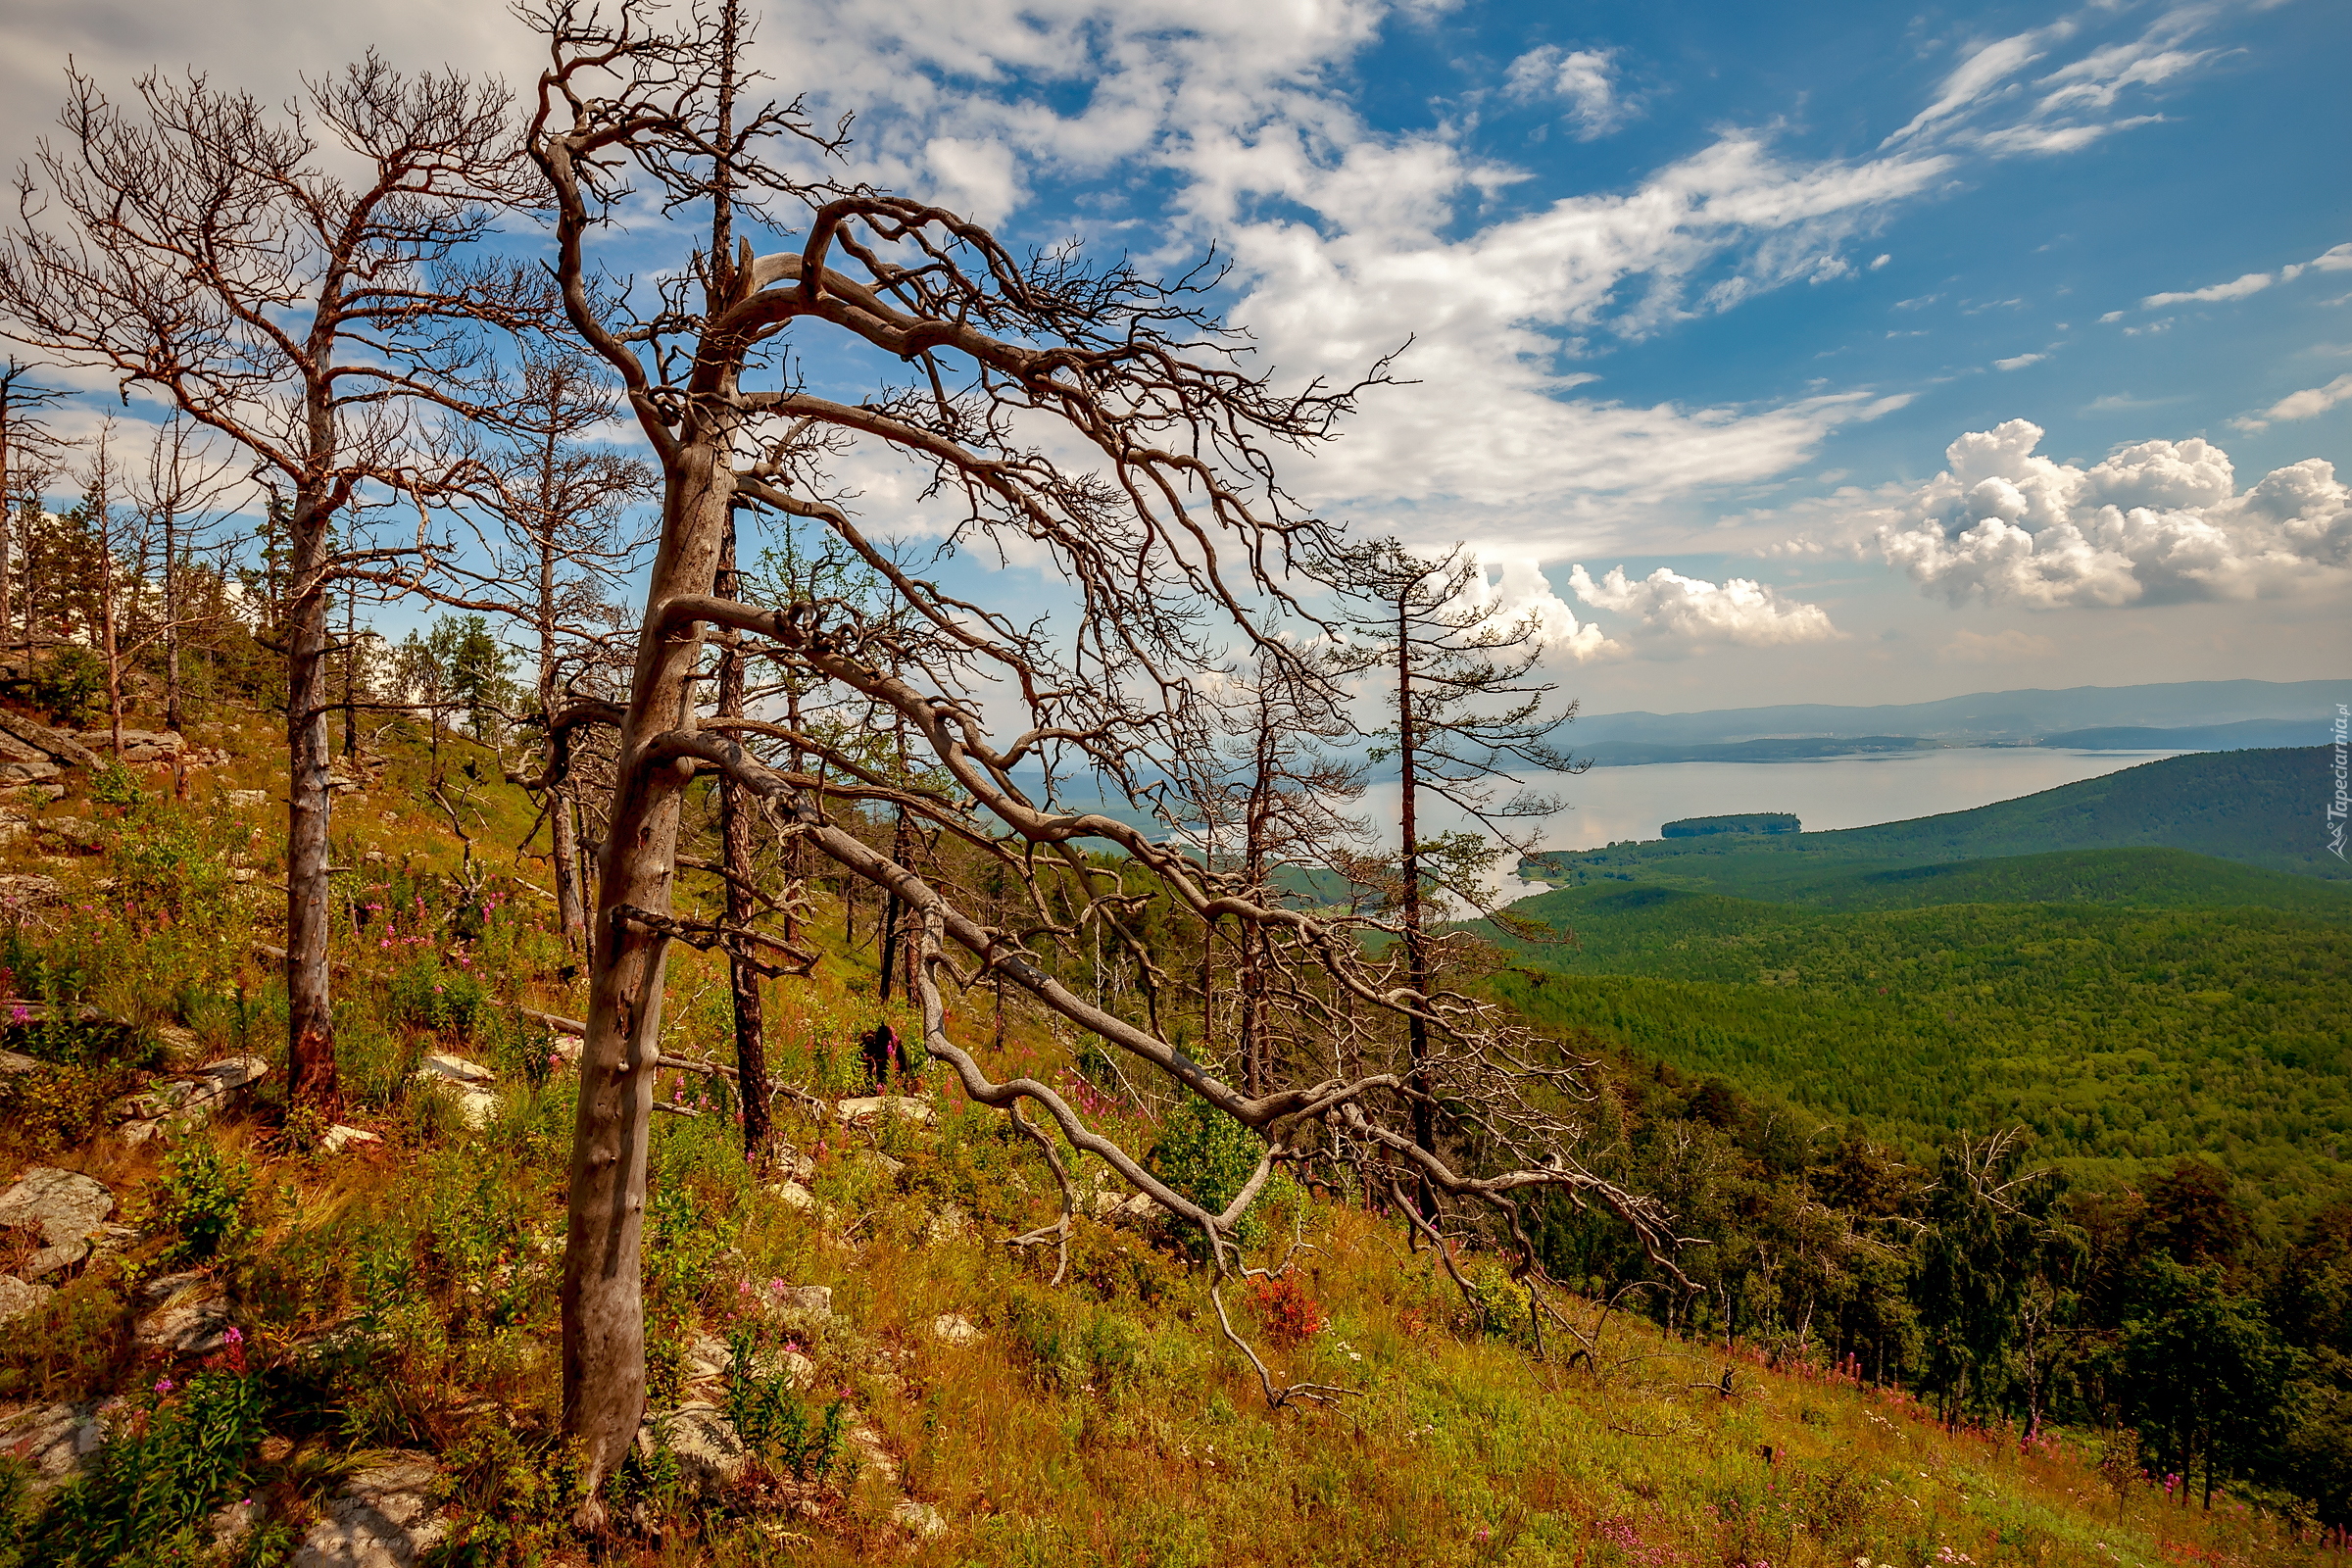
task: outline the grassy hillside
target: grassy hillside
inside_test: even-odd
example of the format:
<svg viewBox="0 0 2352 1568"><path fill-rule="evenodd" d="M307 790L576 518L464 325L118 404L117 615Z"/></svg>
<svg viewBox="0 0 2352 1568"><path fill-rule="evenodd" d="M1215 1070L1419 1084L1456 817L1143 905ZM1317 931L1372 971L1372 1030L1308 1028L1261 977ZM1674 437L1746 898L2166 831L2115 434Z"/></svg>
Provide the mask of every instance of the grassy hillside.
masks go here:
<svg viewBox="0 0 2352 1568"><path fill-rule="evenodd" d="M2327 852L2321 813L2333 789L2331 750L2317 747L2180 756L1976 809L1868 827L1750 840L1664 840L1579 853L1556 853L1528 863L1526 872L1571 883L1607 876L1768 897L1771 889L1813 874L1895 868L2063 851L2152 847L2176 849L2275 871L2338 880L2352 878L2352 868Z"/></svg>
<svg viewBox="0 0 2352 1568"><path fill-rule="evenodd" d="M124 1396L84 1478L43 1501L19 1459L0 1457L0 1562L282 1562L347 1482L393 1450L416 1456L443 1563L1054 1565L1844 1565L2312 1562L2271 1515L2178 1509L2096 1433L1946 1432L1901 1394L1790 1373L1578 1303L1594 1353L1528 1343L1523 1314L1475 1315L1392 1222L1292 1190L1272 1202L1258 1262L1304 1244L1294 1296L1236 1288L1227 1299L1280 1372L1348 1388L1330 1406L1272 1410L1217 1330L1204 1277L1156 1231L1081 1221L1062 1284L1050 1251L1003 1242L1055 1214L1054 1189L1032 1147L937 1081L912 1088L936 1118L861 1131L793 1113L785 1132L812 1157L797 1199L742 1159L723 1095L666 1078L652 1140L646 1280L655 1408L642 1451L614 1487L623 1525L602 1542L570 1536L555 1314L565 1157L577 1085L504 1003L565 1004L541 906L526 886L493 880L471 938L444 936L457 851L406 789L403 761L339 807L338 859L355 865L337 956L388 973L344 981L347 1117L383 1142L337 1155L307 1142L283 1105L283 994L249 943L270 937L279 818L214 790L277 784L260 761L199 786L189 807L65 802L45 812L99 824L92 854L45 858L31 835L0 848L5 869L60 878L69 897L12 917L8 959L22 982L121 1014L130 1031L20 1026L9 1043L34 1057L0 1127L0 1184L40 1162L103 1182L130 1230L121 1245L49 1275L58 1293L0 1338L0 1421ZM814 981L777 984L769 1007L778 1069L829 1098L857 1084L844 1040L873 1017L870 959L837 940L839 911L820 907L804 930L826 949ZM255 1097L179 1137L131 1145L107 1134L106 1102L153 1076L170 1047L184 1062L251 1051L272 1064ZM667 1047L690 1056L724 1046L725 985L709 956L672 955ZM986 1003L958 1010L957 1032L1000 1073L1070 1074L1068 1047L1033 1016L1012 1015L1000 1053ZM495 1117L471 1129L412 1073L425 1052L460 1052L497 1070ZM242 1341L177 1349L141 1341L172 1301L219 1309ZM1681 942L1722 945L1750 906L1668 895ZM1775 963L1821 947L1838 918L1787 910ZM727 1475L694 1443L720 1414L758 1450ZM1805 980L1761 994L1816 1005L1839 1029L1868 1006ZM1106 1100L1091 1108L1136 1147L1152 1141L1152 1107ZM1661 981L1577 977L1530 985L1543 998ZM219 1506L244 1497L249 1533L209 1547ZM2263 918L2239 917L2247 952L2273 953ZM808 1286L832 1291L826 1307L777 1305ZM2302 993L2288 975L2262 1005L2290 1007ZM491 790L482 834L515 805ZM2181 933L2200 952L2220 927Z"/></svg>

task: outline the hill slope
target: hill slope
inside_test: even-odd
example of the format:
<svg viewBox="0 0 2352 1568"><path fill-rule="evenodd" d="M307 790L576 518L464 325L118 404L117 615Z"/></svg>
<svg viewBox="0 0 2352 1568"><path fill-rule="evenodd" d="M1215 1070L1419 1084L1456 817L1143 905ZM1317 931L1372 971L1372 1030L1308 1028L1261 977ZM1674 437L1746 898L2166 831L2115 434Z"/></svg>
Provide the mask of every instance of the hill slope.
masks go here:
<svg viewBox="0 0 2352 1568"><path fill-rule="evenodd" d="M2323 810L2333 790L2332 750L2316 747L2202 754L2173 758L1971 810L1859 828L1726 842L1722 839L1656 841L1576 853L1556 853L1529 861L1522 873L1573 883L1602 876L1773 896L1769 889L1811 874L1892 869L2069 850L2174 849L2309 878L2352 879L2352 868L2328 852Z"/></svg>

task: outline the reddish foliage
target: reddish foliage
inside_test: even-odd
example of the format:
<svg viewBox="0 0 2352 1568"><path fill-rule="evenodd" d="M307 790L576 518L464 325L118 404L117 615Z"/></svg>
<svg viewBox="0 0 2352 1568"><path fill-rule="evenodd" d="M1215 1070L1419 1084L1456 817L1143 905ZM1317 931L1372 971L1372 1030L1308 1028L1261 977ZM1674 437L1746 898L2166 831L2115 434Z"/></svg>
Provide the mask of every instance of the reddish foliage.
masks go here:
<svg viewBox="0 0 2352 1568"><path fill-rule="evenodd" d="M1298 1346L1327 1328L1329 1319L1320 1304L1289 1275L1252 1280L1249 1298L1266 1339L1278 1346Z"/></svg>

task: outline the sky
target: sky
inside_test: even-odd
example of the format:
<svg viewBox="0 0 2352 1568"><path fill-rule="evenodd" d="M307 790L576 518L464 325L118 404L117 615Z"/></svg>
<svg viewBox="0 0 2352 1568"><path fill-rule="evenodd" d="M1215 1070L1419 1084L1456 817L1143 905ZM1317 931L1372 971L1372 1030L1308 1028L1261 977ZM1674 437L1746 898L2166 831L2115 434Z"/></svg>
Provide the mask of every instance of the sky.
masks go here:
<svg viewBox="0 0 2352 1568"><path fill-rule="evenodd" d="M1351 377L1391 351L1402 383L1371 393L1340 441L1284 470L1298 496L1360 531L1478 550L1499 597L1542 617L1551 674L1591 711L1929 700L1972 691L2218 678L2309 679L2352 670L2352 405L2351 8L2332 0L2193 5L1500 4L1345 0L902 0L764 6L756 57L780 91L806 91L818 113L856 112L855 172L963 211L1026 244L1070 239L1169 271L1214 248L1230 268L1222 303L1279 378ZM189 64L272 98L372 46L396 63L529 75L532 38L498 6L426 0L377 8L243 0L197 8L0 0L0 139L21 159L44 130L69 55L120 93L145 66ZM868 506L912 536L927 525L906 489L877 481Z"/></svg>

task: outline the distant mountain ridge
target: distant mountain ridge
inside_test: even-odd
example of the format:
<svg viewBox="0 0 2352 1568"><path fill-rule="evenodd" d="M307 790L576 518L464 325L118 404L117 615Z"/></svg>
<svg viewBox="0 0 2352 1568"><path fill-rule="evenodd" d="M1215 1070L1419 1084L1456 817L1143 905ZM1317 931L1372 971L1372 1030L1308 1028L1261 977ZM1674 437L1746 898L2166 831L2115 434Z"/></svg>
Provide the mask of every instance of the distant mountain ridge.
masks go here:
<svg viewBox="0 0 2352 1568"><path fill-rule="evenodd" d="M2027 743L2069 732L2128 727L2170 730L2267 721L2309 724L2307 736L2281 736L2272 744L2322 744L2339 702L2352 702L2352 678L2288 682L2238 680L1981 693L1924 703L1865 707L1808 704L1673 713L1631 711L1582 715L1561 734L1565 744L1583 753L1608 741L1681 747L1813 738L1913 737L1961 743Z"/></svg>

